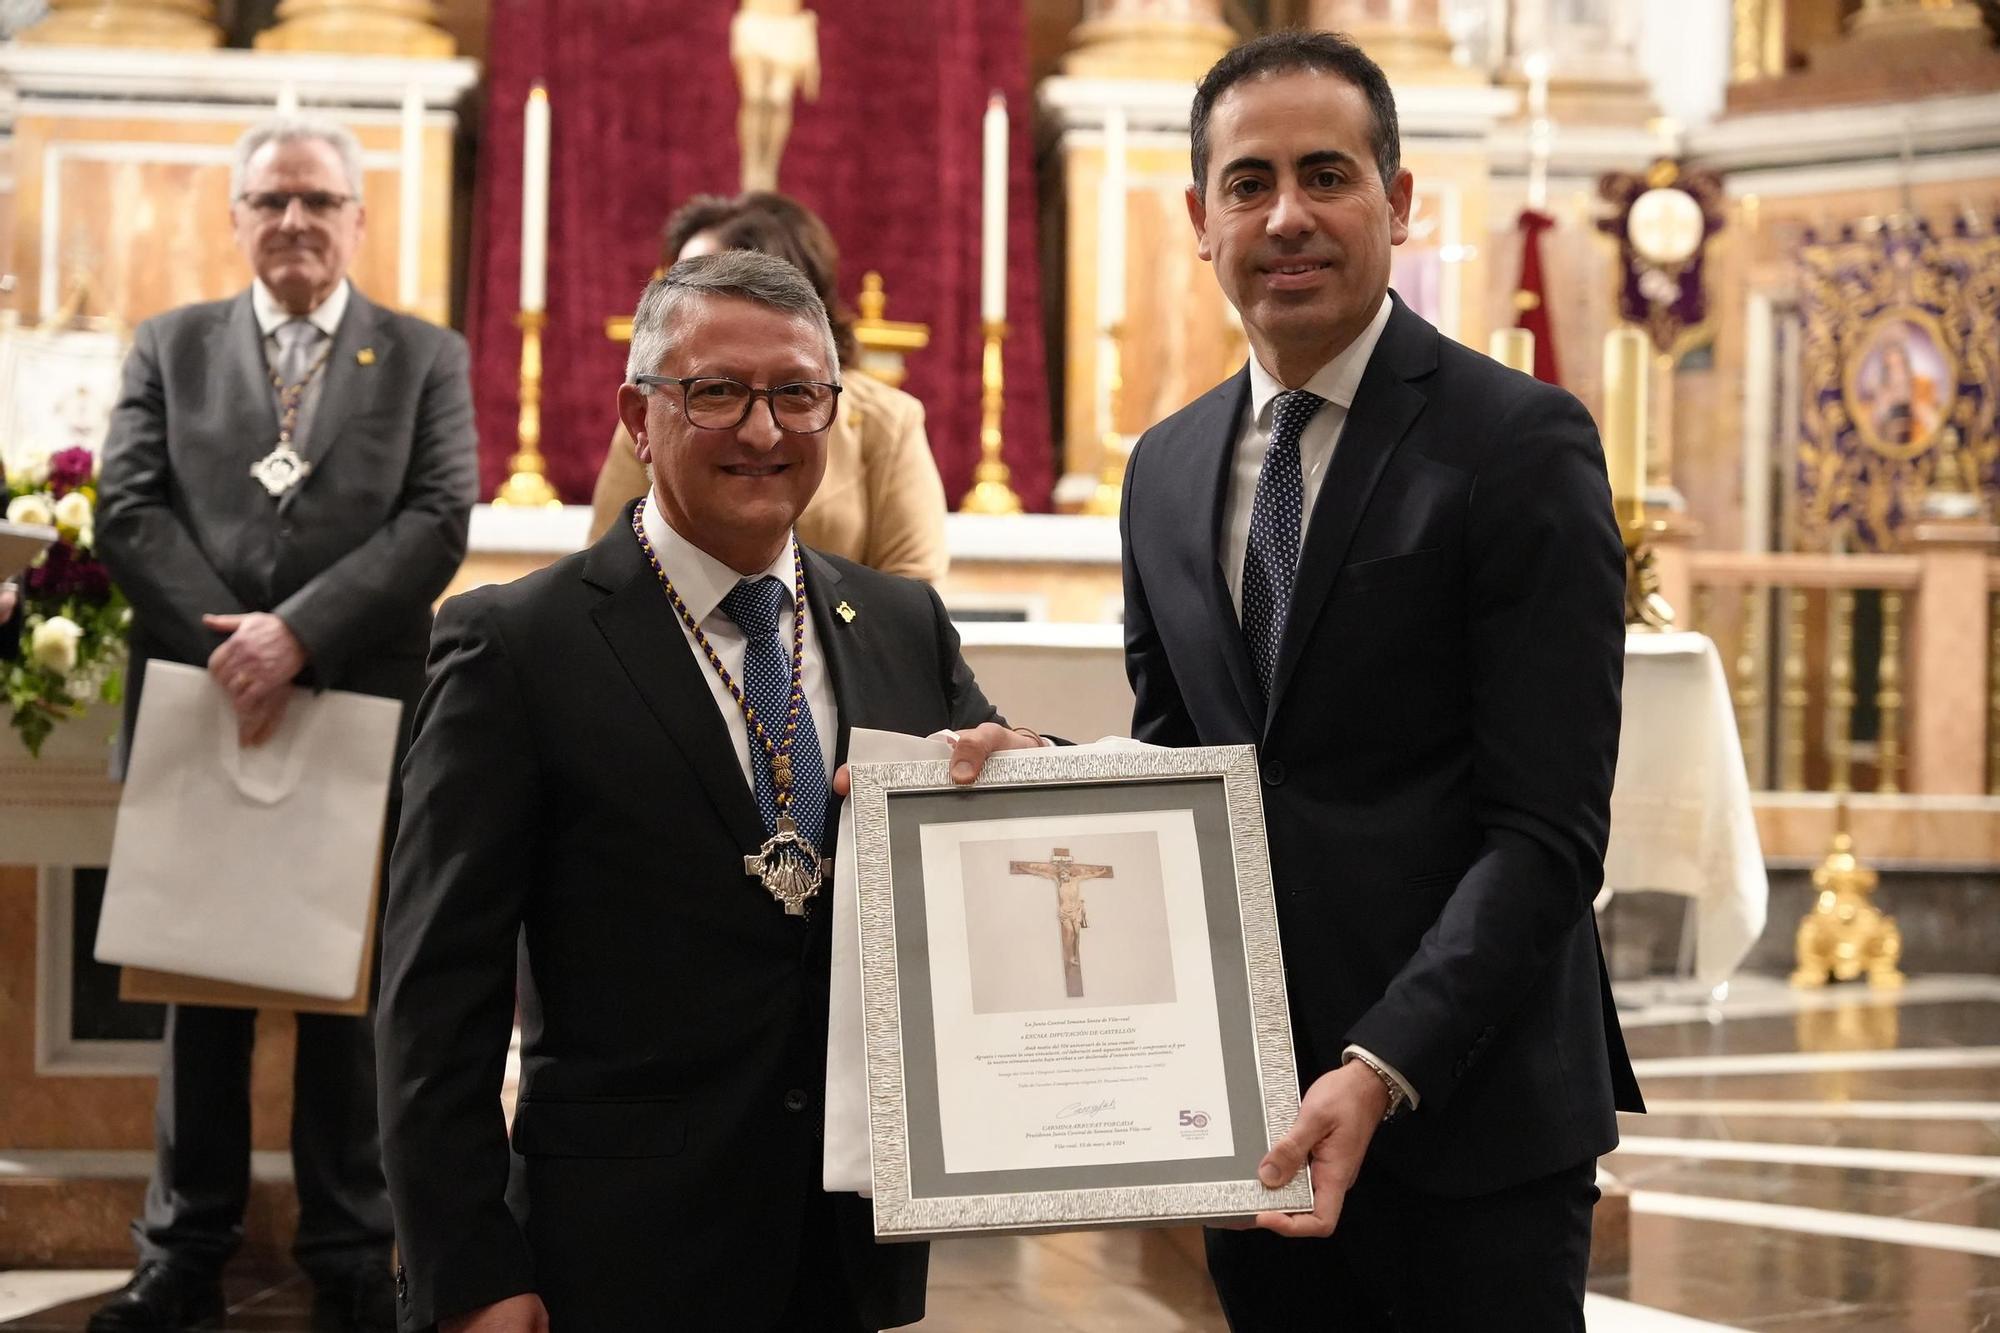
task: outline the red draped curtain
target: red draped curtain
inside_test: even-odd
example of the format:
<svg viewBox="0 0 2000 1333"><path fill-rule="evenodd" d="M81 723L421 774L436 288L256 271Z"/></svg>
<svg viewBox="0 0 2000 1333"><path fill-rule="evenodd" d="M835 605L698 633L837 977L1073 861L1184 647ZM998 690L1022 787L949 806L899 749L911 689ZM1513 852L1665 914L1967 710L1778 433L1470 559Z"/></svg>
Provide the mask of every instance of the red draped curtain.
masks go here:
<svg viewBox="0 0 2000 1333"><path fill-rule="evenodd" d="M546 82L552 105L551 203L541 442L554 486L570 502L586 501L612 432L626 346L606 338L606 318L630 314L658 256L658 232L667 215L692 193L735 194L740 176L735 127L740 95L727 49L734 0L496 0L491 13L488 101L479 157L467 311L485 495L504 479L517 430L520 335L518 331L522 106L534 80ZM1021 6L1012 0L808 0L818 17L823 78L818 102L797 101L779 185L824 217L841 248L841 288L851 305L867 270L882 272L893 318L929 323L932 343L909 357L907 388L927 406L930 439L953 504L971 484L980 423L979 229L982 113L991 90L1005 94L1010 116L1010 223L1005 455L1028 507L1047 509L1053 471L1041 321L1027 63Z"/></svg>

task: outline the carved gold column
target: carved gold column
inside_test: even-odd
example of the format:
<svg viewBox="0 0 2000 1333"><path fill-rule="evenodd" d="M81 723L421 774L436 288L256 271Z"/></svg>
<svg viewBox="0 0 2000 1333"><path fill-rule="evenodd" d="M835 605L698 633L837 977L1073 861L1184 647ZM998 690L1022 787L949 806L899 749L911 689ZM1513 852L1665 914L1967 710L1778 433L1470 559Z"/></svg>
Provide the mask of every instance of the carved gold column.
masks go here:
<svg viewBox="0 0 2000 1333"><path fill-rule="evenodd" d="M1807 592L1799 587L1782 590L1783 657L1780 726L1780 790L1804 791L1806 783L1807 708L1811 697L1807 683L1806 633Z"/></svg>
<svg viewBox="0 0 2000 1333"><path fill-rule="evenodd" d="M1877 793L1896 795L1901 791L1899 776L1902 763L1903 745L1902 734L1904 706L1902 652L1903 615L1904 601L1901 591L1884 590L1881 599L1882 624L1876 699L1879 720Z"/></svg>
<svg viewBox="0 0 2000 1333"><path fill-rule="evenodd" d="M1513 87L1526 87L1526 61L1544 55L1549 61L1549 100L1552 114L1562 120L1576 119L1633 126L1644 125L1655 113L1647 79L1639 64L1637 49L1640 26L1640 0L1513 0L1508 38L1509 58L1506 80Z"/></svg>
<svg viewBox="0 0 2000 1333"><path fill-rule="evenodd" d="M1732 0L1732 43L1731 82L1748 83L1785 74L1787 54L1784 0Z"/></svg>
<svg viewBox="0 0 2000 1333"><path fill-rule="evenodd" d="M1972 33L1981 30L1983 19L1974 0L1862 0L1861 9L1850 18L1850 31L1857 36L1871 36L1887 34Z"/></svg>
<svg viewBox="0 0 2000 1333"><path fill-rule="evenodd" d="M1828 685L1824 716L1825 734L1824 739L1829 765L1828 791L1845 794L1851 790L1852 720L1856 699L1853 683L1853 627L1855 595L1852 589L1842 588L1829 590L1828 663Z"/></svg>
<svg viewBox="0 0 2000 1333"><path fill-rule="evenodd" d="M30 44L205 49L221 45L222 33L213 21L215 10L212 0L51 0L51 14L17 36L19 41Z"/></svg>
<svg viewBox="0 0 2000 1333"><path fill-rule="evenodd" d="M2000 55L1987 38L1978 0L1862 0L1836 41L1805 29L1777 33L1781 56L1775 68L1765 59L1760 78L1745 80L1752 35L1745 34L1745 14L1758 0L1734 0L1737 25L1732 63L1736 76L1728 93L1731 110L1751 111L1904 100L1918 87L1926 96L1990 92L2000 81ZM1814 19L1816 28L1830 28L1840 7L1829 2L1826 17ZM1794 60L1803 50L1806 69L1787 70L1782 56L1788 50ZM1795 29L1816 12L1808 7L1792 12ZM1777 8L1779 0L1762 0L1766 10Z"/></svg>
<svg viewBox="0 0 2000 1333"><path fill-rule="evenodd" d="M1769 780L1767 775L1765 699L1763 685L1765 674L1764 647L1769 600L1768 590L1755 585L1746 585L1742 592L1734 673L1733 699L1746 768L1752 788L1762 788Z"/></svg>
<svg viewBox="0 0 2000 1333"><path fill-rule="evenodd" d="M436 24L437 7L433 0L282 0L276 11L279 23L255 37L255 45L259 50L316 51L420 57L449 57L455 53L455 39Z"/></svg>
<svg viewBox="0 0 2000 1333"><path fill-rule="evenodd" d="M1063 72L1071 76L1157 80L1197 80L1237 39L1222 15L1222 0L1086 0L1081 21L1072 33L1071 46L1063 61Z"/></svg>
<svg viewBox="0 0 2000 1333"><path fill-rule="evenodd" d="M1340 31L1352 37L1397 81L1484 82L1484 74L1456 64L1451 57L1452 42L1442 20L1440 0L1357 0L1312 0L1308 22L1313 28Z"/></svg>

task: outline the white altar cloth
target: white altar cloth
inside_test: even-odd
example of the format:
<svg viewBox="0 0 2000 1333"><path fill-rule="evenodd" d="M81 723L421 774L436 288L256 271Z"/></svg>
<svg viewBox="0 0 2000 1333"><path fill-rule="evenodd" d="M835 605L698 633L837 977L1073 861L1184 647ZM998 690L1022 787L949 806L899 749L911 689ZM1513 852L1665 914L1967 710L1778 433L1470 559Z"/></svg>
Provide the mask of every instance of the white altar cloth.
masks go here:
<svg viewBox="0 0 2000 1333"><path fill-rule="evenodd" d="M1616 891L1655 890L1691 897L1695 916L1694 976L1709 987L1727 983L1765 927L1768 882L1727 681L1714 642L1696 632L1634 633L1627 638L1621 742L1611 805L1611 831L1605 870L1606 886Z"/></svg>

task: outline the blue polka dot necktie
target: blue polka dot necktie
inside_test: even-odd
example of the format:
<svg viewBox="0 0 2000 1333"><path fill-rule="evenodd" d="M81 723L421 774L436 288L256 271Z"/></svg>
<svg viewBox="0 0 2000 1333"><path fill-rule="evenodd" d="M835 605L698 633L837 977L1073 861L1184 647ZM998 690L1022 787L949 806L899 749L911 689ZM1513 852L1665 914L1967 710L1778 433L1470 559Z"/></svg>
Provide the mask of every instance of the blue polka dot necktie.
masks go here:
<svg viewBox="0 0 2000 1333"><path fill-rule="evenodd" d="M1251 514L1241 588L1243 633L1266 700L1272 691L1279 650L1287 618L1298 557L1303 514L1303 481L1299 443L1304 428L1326 400L1307 390L1282 392L1273 400L1272 425L1268 450L1260 471Z"/></svg>
<svg viewBox="0 0 2000 1333"><path fill-rule="evenodd" d="M781 744L791 700L791 643L780 638L781 611L792 599L792 590L776 577L768 576L740 582L721 600L721 609L745 633L746 652L738 684L774 744ZM822 750L809 706L802 696L797 729L789 754L793 786L790 813L801 835L819 849L824 849L823 833L829 798ZM748 738L755 793L767 836L776 833L779 812L771 760L752 730Z"/></svg>

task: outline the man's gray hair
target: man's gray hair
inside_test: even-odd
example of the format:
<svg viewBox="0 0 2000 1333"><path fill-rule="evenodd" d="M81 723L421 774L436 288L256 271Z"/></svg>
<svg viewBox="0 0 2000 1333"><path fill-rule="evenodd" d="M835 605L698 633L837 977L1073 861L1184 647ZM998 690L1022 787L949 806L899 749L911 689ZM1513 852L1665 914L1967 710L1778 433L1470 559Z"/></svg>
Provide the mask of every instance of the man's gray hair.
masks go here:
<svg viewBox="0 0 2000 1333"><path fill-rule="evenodd" d="M233 152L230 182L230 197L233 202L242 194L250 161L258 151L270 144L302 141L323 143L333 148L340 158L348 183L348 191L358 203L363 195L362 155L359 143L350 131L336 122L313 117L279 116L254 124L238 138Z"/></svg>
<svg viewBox="0 0 2000 1333"><path fill-rule="evenodd" d="M788 261L753 250L728 250L678 261L664 275L648 283L635 313L626 377L630 383L641 373L657 373L678 340L688 302L705 297L731 297L745 300L807 320L817 329L825 349L828 372L837 382L839 361L827 311L808 278Z"/></svg>

